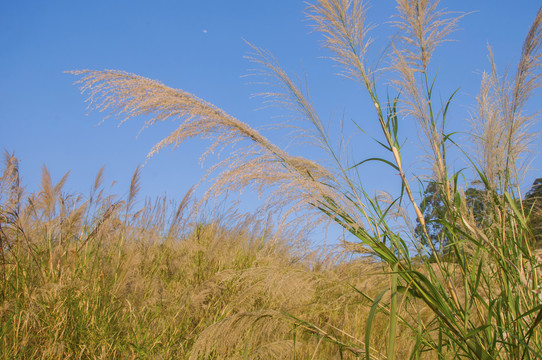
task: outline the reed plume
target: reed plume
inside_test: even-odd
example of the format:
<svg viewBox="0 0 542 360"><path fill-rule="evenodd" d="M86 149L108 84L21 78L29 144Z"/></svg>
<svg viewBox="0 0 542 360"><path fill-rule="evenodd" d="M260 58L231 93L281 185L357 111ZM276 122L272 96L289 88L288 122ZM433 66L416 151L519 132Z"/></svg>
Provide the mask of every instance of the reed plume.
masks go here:
<svg viewBox="0 0 542 360"><path fill-rule="evenodd" d="M343 70L343 75L359 82L365 87L370 88L374 85L374 78L376 70L369 67L367 56L372 41L369 35L372 26L367 26L366 13L367 7L361 0L320 0L315 4L308 7L308 17L313 21L315 30L322 32L325 39L324 46L330 50L334 55L332 59L338 63Z"/></svg>
<svg viewBox="0 0 542 360"><path fill-rule="evenodd" d="M91 107L117 115L122 123L130 118L144 115L150 117L143 127L171 118L181 120L181 124L168 136L154 146L148 154L148 159L167 146L179 147L185 139L196 137L211 140L211 144L199 160L203 161L210 153L240 144L228 157L210 168L208 173L219 172L202 201L250 187L260 195L270 189L265 209L281 209L283 222L291 216L298 220L302 217L307 220L305 230L329 218L314 210L325 196L341 203L345 202L344 196L337 190L339 181L328 169L309 159L291 155L270 142L256 130L212 105L184 91L170 88L158 82L123 72L110 70L100 71L85 70L71 72L80 77L81 91L86 93ZM325 145L326 140L324 128L312 106L301 91L277 65L273 64L265 52L253 46L256 54L253 60L270 70L279 81L285 92L265 95L281 98L283 102L296 107L313 126L316 134L313 138Z"/></svg>
<svg viewBox="0 0 542 360"><path fill-rule="evenodd" d="M527 108L527 104L532 95L540 86L542 60L542 7L538 12L524 42L520 59L513 78L507 73L499 75L492 53L489 47L491 72L482 74L480 93L477 98L477 108L471 121L473 135L472 140L475 145L475 152L479 166L483 169L494 189L498 191L508 190L509 180L513 180L516 184L520 182L528 168L529 155L536 135L531 129L538 119L538 111L532 112Z"/></svg>

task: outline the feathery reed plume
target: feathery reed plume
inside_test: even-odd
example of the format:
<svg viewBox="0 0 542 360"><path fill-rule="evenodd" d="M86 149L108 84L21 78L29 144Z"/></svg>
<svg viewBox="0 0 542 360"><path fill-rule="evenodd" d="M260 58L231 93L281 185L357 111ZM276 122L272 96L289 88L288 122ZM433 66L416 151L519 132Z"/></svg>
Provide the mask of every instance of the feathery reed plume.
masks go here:
<svg viewBox="0 0 542 360"><path fill-rule="evenodd" d="M70 171L67 172L59 181L56 185L53 185L51 177L49 172L46 166L42 166L41 186L41 190L39 194L39 203L38 208L44 211L44 215L51 221L54 217L57 209L56 208L58 203L62 197L62 190L68 178Z"/></svg>
<svg viewBox="0 0 542 360"><path fill-rule="evenodd" d="M12 209L19 206L22 193L22 189L20 185L19 167L18 160L15 155L5 151L4 154L4 170L0 179L0 201L6 209ZM1 200L4 193L8 193L8 199Z"/></svg>
<svg viewBox="0 0 542 360"><path fill-rule="evenodd" d="M471 121L472 130L473 136L472 137L475 148L474 154L477 158L477 162L494 189L498 189L505 172L504 169L506 163L505 158L507 154L506 149L506 133L502 131L504 118L499 105L499 97L498 93L499 83L496 73L488 74L483 72L481 81L480 92L477 98L477 106L476 113Z"/></svg>
<svg viewBox="0 0 542 360"><path fill-rule="evenodd" d="M509 180L519 183L527 168L527 156L535 136L531 129L537 119L538 112L529 114L525 107L533 92L540 87L542 59L542 8L540 8L524 42L521 55L514 78L510 80L507 72L501 77L498 73L491 50L489 49L492 72L488 74L483 72L480 93L477 99L477 110L471 122L472 126L473 140L476 148L477 160L495 190L506 190L510 184Z"/></svg>
<svg viewBox="0 0 542 360"><path fill-rule="evenodd" d="M421 0L397 0L397 6L398 14L392 24L400 30L399 36L392 45L392 68L398 76L391 81L401 94L400 100L402 115L411 116L417 121L419 128L423 135L421 139L428 144L428 153L435 177L439 183L447 184L447 170L445 166L444 126L446 113L445 109L450 102L451 97L441 111L437 113L431 98L434 81L428 76L428 65L437 47L447 39L448 35L455 30L458 22L464 15L446 16L452 13L438 9L439 1ZM449 190L444 190L445 195L450 199ZM438 118L442 114L442 120L439 124Z"/></svg>
<svg viewBox="0 0 542 360"><path fill-rule="evenodd" d="M186 139L197 136L210 139L215 141L204 155L211 153L219 145L230 144L245 139L251 140L280 158L284 153L246 124L230 116L220 109L184 91L170 88L158 82L139 76L120 71L108 70L103 71L84 70L69 72L83 77L77 83L82 84L81 92L89 92L89 101L91 106L102 111L110 111L117 114L121 119L121 123L130 118L143 115L152 115L151 119L146 121L145 127L170 118L184 119L183 123L171 134L155 146L148 155L149 158L166 146L178 146Z"/></svg>
<svg viewBox="0 0 542 360"><path fill-rule="evenodd" d="M4 252L10 249L13 245L14 239L12 235L13 230L18 222L21 209L21 202L23 194L23 189L20 184L19 167L18 159L14 155L6 151L4 153L4 167L0 181L0 251L2 255L2 264L5 264ZM7 198L3 197L7 194ZM5 277L5 270L3 274Z"/></svg>
<svg viewBox="0 0 542 360"><path fill-rule="evenodd" d="M523 44L522 52L515 78L513 93L513 110L519 112L528 100L534 90L540 87L542 61L542 55L541 51L542 45L542 6L538 11L534 21Z"/></svg>
<svg viewBox="0 0 542 360"><path fill-rule="evenodd" d="M447 36L455 30L458 22L462 16L444 17L452 13L441 10L438 10L439 0L434 1L428 0L397 0L398 20L391 23L402 31L400 39L403 43L401 47L401 53L409 67L422 72L426 72L431 58L438 45L447 40Z"/></svg>
<svg viewBox="0 0 542 360"><path fill-rule="evenodd" d="M192 197L194 193L194 187L191 187L187 192L177 207L174 215L170 221L168 229L166 236L166 241L175 239L179 237L182 227L181 228L183 217L184 211L192 200Z"/></svg>
<svg viewBox="0 0 542 360"><path fill-rule="evenodd" d="M141 170L140 166L137 166L136 170L135 170L131 179L128 198L126 204L126 211L129 212L140 190L140 184Z"/></svg>
<svg viewBox="0 0 542 360"><path fill-rule="evenodd" d="M100 188L103 183L104 179L105 166L102 166L96 175L92 188L91 193L94 195L95 192Z"/></svg>
<svg viewBox="0 0 542 360"><path fill-rule="evenodd" d="M215 359L231 359L242 358L243 351L261 355L253 359L279 359L283 358L293 351L293 342L280 339L291 330L291 325L283 320L284 315L277 311L267 310L266 311L242 312L234 315L214 324L203 331L194 345L189 360L196 359L208 358L212 355ZM271 346L279 340L281 346ZM218 337L221 341L217 342Z"/></svg>
<svg viewBox="0 0 542 360"><path fill-rule="evenodd" d="M358 224L370 224L368 210L363 200L364 195L359 183L355 182L350 165L343 160L348 158L343 133L339 134L341 146L337 149L332 142L329 130L332 123L324 124L312 104L307 90L303 91L286 73L270 53L250 44L254 52L248 59L262 67L255 74L272 80L267 84L276 87L277 91L258 94L267 98L269 102L277 104L287 110L294 110L297 114L296 118L305 122L305 126L298 126L296 139L301 138L306 139L308 144L324 151L326 167L315 176L310 174L311 180L308 184L308 189L302 184L303 191L310 196L293 198L278 204L283 207L297 199L302 200L290 210L295 211L304 207L303 201L317 207L325 206L331 202L348 211ZM354 16L346 9L341 12L341 10L334 8L344 16ZM354 15L360 15L364 10L361 5L357 4L360 8L354 11ZM307 159L297 158L300 162L307 162ZM349 23L354 21L348 18L344 20ZM335 212L329 206L326 211ZM334 218L326 214L327 220ZM351 39L343 39L345 43ZM310 13L309 16L319 16ZM356 68L349 69L354 72ZM339 5L333 4L332 8Z"/></svg>
<svg viewBox="0 0 542 360"><path fill-rule="evenodd" d="M270 79L266 84L277 89L277 91L261 93L257 95L264 97L270 103L291 111L292 116L309 124L310 128L296 126L297 132L299 136L305 139L309 139L309 143L328 151L328 135L320 118L313 106L308 95L308 92L298 86L278 63L271 53L252 44L247 43L251 48L253 52L245 57L252 62L260 67L249 75Z"/></svg>
<svg viewBox="0 0 542 360"><path fill-rule="evenodd" d="M79 81L82 92L89 92L90 106L101 111L110 111L117 114L121 119L121 123L132 117L146 115L152 117L144 123L146 127L169 118L182 120L181 124L171 134L155 145L147 157L151 157L166 146L178 147L185 139L195 137L212 140L211 144L202 156L201 160L214 151L248 140L250 145L233 151L231 156L212 167L209 173L221 168L222 172L216 178L203 200L225 193L251 187L260 194L267 190L271 189L266 208L281 208L290 205L290 210L284 214L284 219L291 215L300 214L301 209L310 209L312 204L318 204L324 196L336 199L341 195L328 185L336 183L332 174L325 168L313 161L300 157L292 156L270 142L257 131L212 105L184 91L170 88L158 82L123 72L110 70L100 71L83 70L71 72L82 77ZM323 133L323 129L309 102L280 69L271 64L263 52L258 53L263 56L259 61L273 70L293 95L295 102L316 127L319 133ZM313 212L314 216L305 218L317 222L327 218L319 212Z"/></svg>
<svg viewBox="0 0 542 360"><path fill-rule="evenodd" d="M315 22L314 28L323 34L325 39L325 47L332 51L335 55L332 59L340 64L344 69L343 75L359 82L365 87L372 88L374 81L374 77L376 70L370 68L367 64L367 54L372 41L367 34L372 28L366 24L366 13L367 7L362 0L320 0L316 5L309 5L308 17Z"/></svg>
<svg viewBox="0 0 542 360"><path fill-rule="evenodd" d="M104 178L105 166L102 166L97 173L90 193L89 204L92 204L91 205L95 202L99 202L102 198L103 193L103 189L101 189L99 193L98 191L103 183Z"/></svg>

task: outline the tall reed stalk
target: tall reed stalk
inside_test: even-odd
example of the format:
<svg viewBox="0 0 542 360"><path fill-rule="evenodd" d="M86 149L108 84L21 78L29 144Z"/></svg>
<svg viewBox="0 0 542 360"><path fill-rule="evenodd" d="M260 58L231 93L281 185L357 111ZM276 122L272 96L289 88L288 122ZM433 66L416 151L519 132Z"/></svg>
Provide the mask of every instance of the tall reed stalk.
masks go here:
<svg viewBox="0 0 542 360"><path fill-rule="evenodd" d="M454 93L440 105L435 99L436 75L432 74L429 65L437 47L447 40L462 16L438 9L438 1L420 0L397 0L397 13L392 23L398 33L384 55L390 66L371 68L373 44L366 18L367 8L361 0L318 0L307 12L316 30L322 33L325 46L344 71L343 75L359 83L373 104L373 116L382 131L374 136L387 155L350 164L332 144L327 128L304 93L268 53L254 46L252 58L279 89L269 94L280 104L294 109L309 127L304 134L325 151L328 157L325 167L313 160L294 156L275 145L251 127L193 95L138 76L118 71L74 71L94 107L120 115L122 120L143 115L148 117L146 126L172 117L181 121L179 127L151 150L149 157L166 146L179 146L187 138L200 137L214 140L207 153L218 148L240 143L248 145L217 165L224 169L215 179L208 196L250 187L269 195L267 206L282 209L285 218L302 213L299 223L306 220L311 225L323 220L336 222L360 243L358 249L375 257L385 266L390 280L389 289L374 297L354 287L359 296L374 302L367 320L363 345L352 335L352 341L340 341L315 324L288 314L308 331L335 344L345 351L369 359L374 358L372 324L379 313L388 318L387 359L395 359L397 352L396 339L398 328L410 330L415 344L409 358L542 359L542 298L540 274L540 258L535 255L535 238L529 224L530 209L523 208L519 180L523 170L520 165L533 137L530 128L538 119L536 113L530 114L526 104L540 84L542 29L542 10L538 12L525 40L517 70L512 78L499 75L493 62L491 72L483 76L477 112L472 119L472 141L476 146L476 154L470 154L445 128ZM433 243L413 185L405 169L400 124L411 119L415 120L432 165L432 178L444 203L436 221L445 229L438 237L442 243ZM401 191L398 197L385 199L372 197L365 190L358 174L360 167L369 160L384 163L397 173ZM481 184L484 196L484 222L476 221L467 204L465 190L473 180ZM473 174L452 171L447 164L447 150L451 145L459 150ZM420 235L395 228L413 228L406 209L411 209L421 227ZM382 96L382 87L394 96ZM392 88L386 87L386 75Z"/></svg>

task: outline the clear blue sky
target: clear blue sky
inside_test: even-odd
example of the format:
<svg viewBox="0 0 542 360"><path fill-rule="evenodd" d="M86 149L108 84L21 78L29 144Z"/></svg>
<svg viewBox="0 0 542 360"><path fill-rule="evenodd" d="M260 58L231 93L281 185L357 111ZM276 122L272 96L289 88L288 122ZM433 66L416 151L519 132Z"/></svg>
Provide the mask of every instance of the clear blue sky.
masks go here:
<svg viewBox="0 0 542 360"><path fill-rule="evenodd" d="M119 69L155 79L175 88L182 88L224 109L241 120L257 127L278 121L269 117L278 110L258 110L262 105L261 100L250 95L264 89L247 83L258 80L243 78L252 65L243 57L249 50L243 39L271 51L286 70L307 75L312 96L323 118L345 112L347 119L359 120L364 112L363 103L365 96L354 84L334 75L338 71L320 47L321 35L311 32L303 12L307 3L295 0L178 1L168 0L144 1L135 0L45 1L3 1L0 16L0 146L19 157L23 182L32 191L39 185L41 166L45 163L56 182L66 171L71 170L68 190L87 193L98 170L105 164L107 182L118 181L112 192L125 195L134 168L143 162L151 146L176 127L170 122L145 131L137 138L142 121L132 121L119 128L113 118L97 126L104 115L94 112L88 116L83 97L72 83L76 79L63 71L81 69ZM460 30L451 36L458 41L445 44L436 54L434 66L447 71L439 73L440 94L445 97L461 86L452 114L452 128L465 130L467 114L479 89L480 72L488 67L486 44L491 43L501 70L517 61L523 40L540 4L533 0L506 1L502 0L443 0L440 6L456 11L473 12L460 22ZM174 152L165 150L146 165L142 174L142 195L153 197L166 193L173 198L180 198L204 173L197 159L203 148L199 141L190 141ZM370 4L369 21L379 26L372 35L386 42L386 22L394 11L394 1L375 0ZM355 143L361 155L371 156L375 145L366 136ZM541 161L535 160L530 178L542 177ZM376 167L372 177L375 183L387 183ZM409 134L409 146L416 147L416 135ZM412 161L411 167L415 172L416 162Z"/></svg>

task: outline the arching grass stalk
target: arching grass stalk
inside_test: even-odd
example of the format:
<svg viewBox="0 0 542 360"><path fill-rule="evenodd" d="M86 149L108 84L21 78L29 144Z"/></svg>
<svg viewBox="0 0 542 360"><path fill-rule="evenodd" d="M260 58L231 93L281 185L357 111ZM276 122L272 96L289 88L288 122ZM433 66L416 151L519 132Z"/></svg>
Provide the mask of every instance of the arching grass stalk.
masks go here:
<svg viewBox="0 0 542 360"><path fill-rule="evenodd" d="M269 53L255 47L252 60L263 68L261 73L279 90L264 94L297 114L304 136L327 158L326 167L317 161L293 155L272 143L249 125L191 94L139 76L117 71L76 71L92 105L119 115L122 121L135 116L149 116L145 126L171 118L180 120L180 126L151 150L149 157L167 146L178 147L186 138L197 137L213 140L204 157L215 150L238 146L229 157L211 168L224 170L216 176L205 199L246 188L268 195L265 210L279 210L282 225L293 218L297 226L312 227L324 221L337 223L359 241L362 251L375 257L384 265L389 276L389 300L383 293L375 298L367 323L364 347L341 341L316 324L295 320L309 331L336 344L342 350L371 359L375 341L371 336L371 325L379 311L386 314L389 328L385 352L388 359L395 359L400 350L395 345L398 332L409 331L416 340L410 357L421 357L426 351L441 358L500 359L534 359L542 357L540 261L534 255L534 235L519 196L517 166L533 137L527 130L537 117L526 115L525 104L540 82L542 31L542 10L538 13L526 39L515 80L511 82L499 79L493 63L492 76L484 75L474 122L473 141L477 149L475 157L457 144L445 127L454 93L439 108L434 101L436 76L431 76L429 64L435 50L454 29L460 17L438 9L438 1L420 0L397 0L398 14L392 23L399 32L383 56L392 66L376 68L368 65L372 41L366 21L366 8L360 0L321 0L309 7L308 15L325 39L324 45L343 69L343 75L359 83L372 102L380 131L376 137L387 155L350 164L331 144L326 128L306 95L288 76ZM400 124L414 119L433 169L432 178L440 204L436 218L427 219L418 203L402 157ZM368 195L359 176L360 167L369 160L387 164L398 176L400 195L385 201ZM448 170L446 148L456 145L473 175ZM482 184L477 193L481 207L475 215L466 194L471 182ZM379 92L387 82L397 93L382 102ZM416 236L406 210L408 206L415 214L420 230ZM430 223L441 225L441 233L430 235Z"/></svg>

